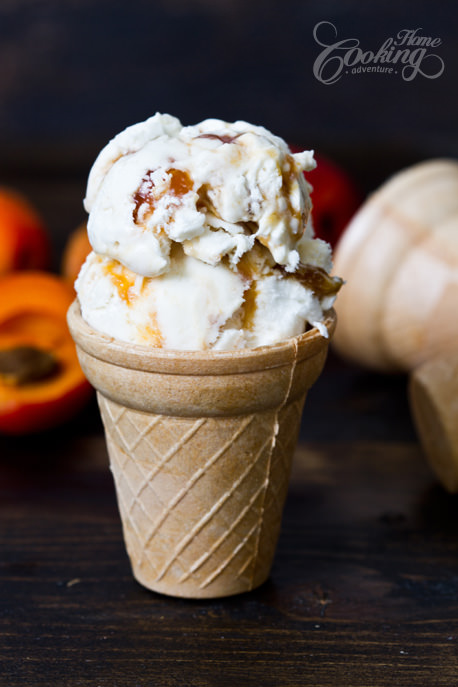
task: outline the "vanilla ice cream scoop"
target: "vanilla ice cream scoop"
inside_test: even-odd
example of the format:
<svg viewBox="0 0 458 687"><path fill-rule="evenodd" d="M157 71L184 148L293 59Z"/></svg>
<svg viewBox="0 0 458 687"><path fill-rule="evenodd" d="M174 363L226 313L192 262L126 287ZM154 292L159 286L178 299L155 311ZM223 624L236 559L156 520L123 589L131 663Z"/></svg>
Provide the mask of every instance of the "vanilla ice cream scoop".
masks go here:
<svg viewBox="0 0 458 687"><path fill-rule="evenodd" d="M263 128L240 121L231 124L213 118L186 128L173 116L157 114L145 121L130 127L114 138L100 153L89 175L85 206L89 213L88 234L93 249L76 282L83 318L96 329L122 340L174 349L223 349L251 347L272 343L302 333L307 323L318 326L326 336L322 312L331 306L342 281L329 277L331 262L330 246L312 236L310 190L303 173L315 167L312 151L292 154L284 141Z"/></svg>

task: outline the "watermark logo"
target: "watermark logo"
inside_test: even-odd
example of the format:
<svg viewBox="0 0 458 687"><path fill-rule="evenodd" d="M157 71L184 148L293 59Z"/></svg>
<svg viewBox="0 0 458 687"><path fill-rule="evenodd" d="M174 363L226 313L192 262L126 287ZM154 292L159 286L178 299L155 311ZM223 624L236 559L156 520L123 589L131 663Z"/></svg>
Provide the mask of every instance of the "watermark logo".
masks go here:
<svg viewBox="0 0 458 687"><path fill-rule="evenodd" d="M413 81L418 75L430 79L437 79L443 72L445 67L442 58L432 51L442 44L442 39L421 34L422 29L402 29L393 37L388 37L376 51L362 49L358 38L345 38L338 40L337 26L327 21L323 21L315 25L313 33L314 39L323 49L316 58L313 67L314 76L323 84L330 85L335 83L346 74L381 73L399 75L407 82Z"/></svg>

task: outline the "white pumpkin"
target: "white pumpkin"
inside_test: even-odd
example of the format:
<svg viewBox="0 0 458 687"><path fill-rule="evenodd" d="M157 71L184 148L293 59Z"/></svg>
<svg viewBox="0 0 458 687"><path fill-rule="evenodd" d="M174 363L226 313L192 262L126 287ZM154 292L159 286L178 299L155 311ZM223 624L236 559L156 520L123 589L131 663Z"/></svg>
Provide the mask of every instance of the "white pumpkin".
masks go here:
<svg viewBox="0 0 458 687"><path fill-rule="evenodd" d="M336 302L338 321L334 344L341 354L377 370L411 370L419 364L458 346L458 162L450 160L432 160L414 166L395 175L367 200L350 223L337 247L335 255L335 273L347 280Z"/></svg>

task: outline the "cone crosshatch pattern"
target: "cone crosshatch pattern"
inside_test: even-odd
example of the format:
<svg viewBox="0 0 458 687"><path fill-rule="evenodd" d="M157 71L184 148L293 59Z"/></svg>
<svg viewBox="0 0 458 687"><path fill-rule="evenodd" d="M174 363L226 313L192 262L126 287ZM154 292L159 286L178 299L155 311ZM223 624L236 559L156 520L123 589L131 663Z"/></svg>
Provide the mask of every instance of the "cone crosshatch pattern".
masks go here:
<svg viewBox="0 0 458 687"><path fill-rule="evenodd" d="M151 588L178 595L214 596L252 589L262 583L269 574L278 538L283 507L287 492L291 461L298 433L304 397L276 411L231 417L182 418L161 416L125 408L99 394L98 399L104 424L126 542L134 573L138 580Z"/></svg>
<svg viewBox="0 0 458 687"><path fill-rule="evenodd" d="M126 545L135 578L150 590L176 596L197 598L226 596L252 590L267 579L273 561L305 395L322 371L329 341L316 328L292 339L256 349L225 352L199 351L172 351L125 344L93 330L82 318L77 300L68 311L68 322L83 370L97 391L116 488ZM331 338L335 327L335 312L330 310L325 321Z"/></svg>

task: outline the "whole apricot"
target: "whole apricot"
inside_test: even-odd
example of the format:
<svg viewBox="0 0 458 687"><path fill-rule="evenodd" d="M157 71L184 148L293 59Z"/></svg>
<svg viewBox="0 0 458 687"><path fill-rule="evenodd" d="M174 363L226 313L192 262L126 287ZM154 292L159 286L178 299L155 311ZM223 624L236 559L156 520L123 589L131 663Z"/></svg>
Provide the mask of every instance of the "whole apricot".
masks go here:
<svg viewBox="0 0 458 687"><path fill-rule="evenodd" d="M0 275L14 271L27 269L40 270L49 268L51 253L51 247L48 235L43 221L36 210L22 194L12 189L6 188L0 188Z"/></svg>
<svg viewBox="0 0 458 687"><path fill-rule="evenodd" d="M313 188L311 195L312 203L312 220L316 236L328 242L334 247L354 214L362 202L362 196L352 177L341 165L321 154L315 154L316 168L310 172L305 173L306 178ZM292 152L300 152L303 148L291 145Z"/></svg>
<svg viewBox="0 0 458 687"><path fill-rule="evenodd" d="M84 221L71 233L68 239L64 250L61 269L62 275L73 285L87 256L92 250L87 233L87 225Z"/></svg>

